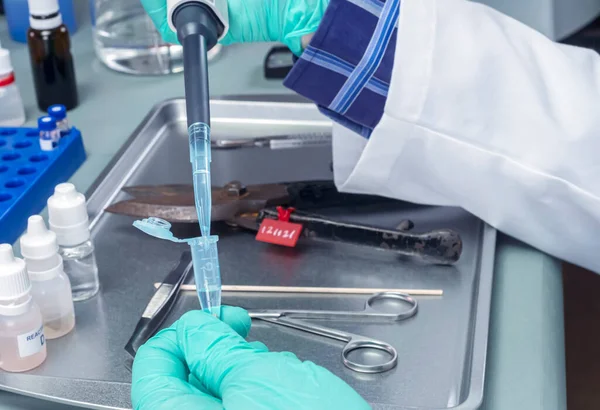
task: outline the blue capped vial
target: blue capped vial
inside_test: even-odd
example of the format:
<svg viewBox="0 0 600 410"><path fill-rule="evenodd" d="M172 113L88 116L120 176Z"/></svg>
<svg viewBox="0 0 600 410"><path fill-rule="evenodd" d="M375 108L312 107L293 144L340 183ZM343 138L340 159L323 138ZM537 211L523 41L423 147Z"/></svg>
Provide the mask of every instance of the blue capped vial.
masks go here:
<svg viewBox="0 0 600 410"><path fill-rule="evenodd" d="M41 151L50 151L54 149L60 136L59 130L58 130L55 119L49 116L43 116L38 119L38 127L40 136L39 140L40 144Z"/></svg>
<svg viewBox="0 0 600 410"><path fill-rule="evenodd" d="M48 115L55 119L58 130L59 128L60 136L63 137L70 132L70 128L69 123L67 117L67 111L65 106L60 104L49 106L48 111Z"/></svg>

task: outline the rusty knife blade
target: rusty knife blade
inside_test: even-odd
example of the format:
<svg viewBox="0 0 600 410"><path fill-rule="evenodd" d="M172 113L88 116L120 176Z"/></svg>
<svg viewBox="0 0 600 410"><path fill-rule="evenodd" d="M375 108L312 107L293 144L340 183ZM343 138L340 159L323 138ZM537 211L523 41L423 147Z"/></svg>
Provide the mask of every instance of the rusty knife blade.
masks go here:
<svg viewBox="0 0 600 410"><path fill-rule="evenodd" d="M394 202L395 200L377 196L341 193L337 189L333 181L305 181L289 183L252 185L246 187L237 181L233 181L220 188L212 187L212 221L231 221L241 214L256 213L265 208L279 205L284 206L293 206L300 209L315 209L340 206L355 206ZM124 187L123 191L134 197L111 205L106 209L108 212L143 218L158 217L174 223L188 223L197 222L197 215L194 202L193 185L169 185Z"/></svg>
<svg viewBox="0 0 600 410"><path fill-rule="evenodd" d="M107 212L135 217L158 217L173 223L185 223L198 222L194 200L193 189L192 185L160 185L156 186L142 186L126 187L122 190L135 198L118 202L107 207ZM238 182L231 182L224 187L218 188L212 187L212 221L224 221L233 219L236 215L251 212L257 212L266 207L270 206L287 204L290 198L285 184L267 184L242 187Z"/></svg>

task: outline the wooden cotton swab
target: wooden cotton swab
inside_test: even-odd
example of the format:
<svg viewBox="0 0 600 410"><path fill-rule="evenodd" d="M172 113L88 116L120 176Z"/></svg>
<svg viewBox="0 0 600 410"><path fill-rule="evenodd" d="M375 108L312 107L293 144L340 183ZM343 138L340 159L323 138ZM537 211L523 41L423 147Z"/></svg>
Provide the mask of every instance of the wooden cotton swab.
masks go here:
<svg viewBox="0 0 600 410"><path fill-rule="evenodd" d="M320 287L298 287L276 286L255 286L233 285L222 285L222 292L239 292L262 293L278 293L333 294L372 294L384 292L391 292L407 294L413 296L443 296L443 290L409 289L377 288L342 288ZM196 291L196 286L185 284L181 286L181 290L186 291ZM156 289L162 284L156 283L154 285Z"/></svg>

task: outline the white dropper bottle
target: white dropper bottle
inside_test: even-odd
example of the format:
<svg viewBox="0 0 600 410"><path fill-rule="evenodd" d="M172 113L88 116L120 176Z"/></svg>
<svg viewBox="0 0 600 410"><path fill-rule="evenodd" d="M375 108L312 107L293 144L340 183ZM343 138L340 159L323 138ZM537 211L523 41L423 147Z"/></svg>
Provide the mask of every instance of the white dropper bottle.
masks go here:
<svg viewBox="0 0 600 410"><path fill-rule="evenodd" d="M12 246L8 244L0 244L0 369L10 372L23 372L38 367L46 360L46 346L43 328L42 316L30 293L31 285L27 274L25 262L21 259L14 257Z"/></svg>
<svg viewBox="0 0 600 410"><path fill-rule="evenodd" d="M14 71L12 65L9 51L0 47L0 107L3 107L0 111L0 126L7 127L17 127L23 125L26 120L24 107L20 92L15 80Z"/></svg>
<svg viewBox="0 0 600 410"><path fill-rule="evenodd" d="M63 268L63 260L59 254L56 234L48 230L41 215L33 215L28 220L27 232L20 239L21 252L25 260L32 287L31 293L35 301L40 308L42 314L44 326L44 332L47 339L55 339L63 336L72 331L75 325L75 316L70 282Z"/></svg>
<svg viewBox="0 0 600 410"><path fill-rule="evenodd" d="M51 230L56 233L59 247L59 252L63 259L65 271L71 281L73 299L75 302L88 299L96 295L99 289L98 271L94 251L94 247L91 237L85 196L77 191L74 185L70 183L56 185L54 193L48 200L49 225Z"/></svg>

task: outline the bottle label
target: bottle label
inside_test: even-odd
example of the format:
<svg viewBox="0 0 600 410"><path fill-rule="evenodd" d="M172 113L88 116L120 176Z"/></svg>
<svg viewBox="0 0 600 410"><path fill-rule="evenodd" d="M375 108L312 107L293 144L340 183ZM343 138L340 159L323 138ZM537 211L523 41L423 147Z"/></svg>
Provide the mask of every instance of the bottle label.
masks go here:
<svg viewBox="0 0 600 410"><path fill-rule="evenodd" d="M15 82L15 78L13 73L12 73L8 75L8 76L0 78L0 87L5 87L14 83Z"/></svg>
<svg viewBox="0 0 600 410"><path fill-rule="evenodd" d="M49 133L53 142L56 143L60 140L60 130L57 128Z"/></svg>
<svg viewBox="0 0 600 410"><path fill-rule="evenodd" d="M40 149L43 151L52 151L54 148L54 143L53 139L41 138L39 140L40 145Z"/></svg>
<svg viewBox="0 0 600 410"><path fill-rule="evenodd" d="M45 339L42 325L36 330L17 336L18 345L19 353L20 357L23 358L34 355L42 350L45 343Z"/></svg>

